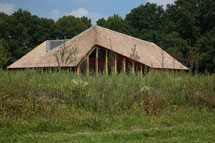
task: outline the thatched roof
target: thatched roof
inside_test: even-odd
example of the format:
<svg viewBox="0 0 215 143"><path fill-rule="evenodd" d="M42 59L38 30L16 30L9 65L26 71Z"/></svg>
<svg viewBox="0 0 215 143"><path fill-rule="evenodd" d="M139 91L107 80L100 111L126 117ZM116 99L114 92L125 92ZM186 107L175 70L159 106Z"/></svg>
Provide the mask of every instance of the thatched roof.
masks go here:
<svg viewBox="0 0 215 143"><path fill-rule="evenodd" d="M85 57L90 51L92 51L95 46L100 46L107 49L111 50L119 54L131 59L131 50L136 44L136 50L140 58L138 59L132 59L149 67L155 68L170 69L180 69L187 70L188 68L183 65L159 47L156 44L135 38L121 33L117 32L98 26L94 26L68 41L67 40L66 45L70 48L77 47L78 53L76 56L76 61L71 64L64 66L70 66L74 67L78 65ZM54 55L60 48L57 44L57 48L53 48L48 52L46 47L48 41L46 41L34 49L17 61L7 68L26 68L49 67L57 67L58 65L56 59Z"/></svg>

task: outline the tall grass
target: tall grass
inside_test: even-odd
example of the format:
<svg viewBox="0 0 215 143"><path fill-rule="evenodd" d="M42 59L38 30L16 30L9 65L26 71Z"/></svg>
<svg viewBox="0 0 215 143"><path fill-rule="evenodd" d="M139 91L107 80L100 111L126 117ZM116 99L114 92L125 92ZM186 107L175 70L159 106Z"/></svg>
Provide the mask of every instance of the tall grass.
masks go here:
<svg viewBox="0 0 215 143"><path fill-rule="evenodd" d="M66 124L67 121L71 124L79 126L90 126L95 128L105 121L100 117L109 115L113 116L126 113L139 114L154 114L159 115L165 110L175 110L178 108L207 108L211 110L215 109L215 75L192 75L185 73L178 73L174 75L170 75L166 73L141 76L138 74L122 74L108 76L101 74L98 76L88 76L84 75L76 76L75 73L62 71L58 72L51 72L21 71L0 71L0 127L7 127L18 121L27 122L38 120L38 125L42 130L46 130L50 123L45 121L52 119L56 123L60 119L66 122L60 122L60 124ZM63 130L65 126L55 124L54 128L59 128ZM111 118L110 118L105 122L110 122ZM84 117L80 115L85 115Z"/></svg>

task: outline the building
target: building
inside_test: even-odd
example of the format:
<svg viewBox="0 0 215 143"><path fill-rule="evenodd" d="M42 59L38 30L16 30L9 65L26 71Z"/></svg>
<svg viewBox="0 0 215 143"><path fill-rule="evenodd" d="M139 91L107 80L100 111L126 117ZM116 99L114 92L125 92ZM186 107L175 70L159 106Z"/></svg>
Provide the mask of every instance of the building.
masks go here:
<svg viewBox="0 0 215 143"><path fill-rule="evenodd" d="M8 69L42 69L47 70L59 67L70 70L76 70L78 75L81 71L82 72L90 73L88 72L94 71L97 75L99 71L107 73L111 71L118 72L127 72L130 68L133 72L138 71L142 74L144 70L148 69L150 70L152 69L156 71L166 70L170 71L179 70L187 70L189 69L179 62L158 46L156 44L142 40L114 31L98 26L94 26L90 28L71 39L67 40L48 40L44 42L21 58L9 66L8 65ZM75 57L72 62L59 64L57 61L56 54L61 51L63 47L67 47L67 51L77 50Z"/></svg>

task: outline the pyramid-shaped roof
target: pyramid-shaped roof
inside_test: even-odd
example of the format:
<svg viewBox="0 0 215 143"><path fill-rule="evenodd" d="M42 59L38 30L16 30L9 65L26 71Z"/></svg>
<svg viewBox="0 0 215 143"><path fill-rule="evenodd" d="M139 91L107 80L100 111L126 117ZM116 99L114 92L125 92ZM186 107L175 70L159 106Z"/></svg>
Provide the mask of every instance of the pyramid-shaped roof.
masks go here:
<svg viewBox="0 0 215 143"><path fill-rule="evenodd" d="M76 61L71 64L64 66L70 66L74 67L78 65L85 57L95 46L100 46L104 48L108 49L128 58L131 59L131 50L135 45L137 54L138 52L139 59L132 59L147 66L152 68L173 69L179 69L188 70L188 68L183 65L158 46L156 44L135 38L124 34L107 29L99 26L94 26L71 39L66 42L65 45L70 48L77 47L78 52L76 56ZM56 51L60 50L60 45L59 45L51 50L47 51L47 45L49 41L45 41L40 45L12 64L7 68L26 68L49 67L57 67L58 65L56 59L54 55Z"/></svg>

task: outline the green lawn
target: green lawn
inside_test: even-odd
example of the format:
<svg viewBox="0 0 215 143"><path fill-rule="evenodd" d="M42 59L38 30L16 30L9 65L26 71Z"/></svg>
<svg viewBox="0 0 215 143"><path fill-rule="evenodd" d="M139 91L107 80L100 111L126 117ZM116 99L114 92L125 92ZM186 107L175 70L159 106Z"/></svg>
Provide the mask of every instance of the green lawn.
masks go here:
<svg viewBox="0 0 215 143"><path fill-rule="evenodd" d="M76 125L72 124L72 122L66 121L62 118L56 120L52 119L45 119L43 126L37 123L40 121L25 122L21 121L12 127L5 128L1 128L0 142L21 142L19 143L28 142L58 142L97 143L110 142L119 143L128 142L132 143L147 142L166 142L173 143L182 142L180 143L189 142L196 142L200 143L207 142L215 142L215 116L214 112L209 111L206 109L182 109L175 111L165 111L159 115L138 114L132 113L128 114L108 117L101 116L101 120L105 120L102 123L95 123L95 121L88 121L88 124L85 123ZM92 127L97 125L99 127ZM84 114L80 116L84 116Z"/></svg>
<svg viewBox="0 0 215 143"><path fill-rule="evenodd" d="M10 136L3 138L1 138L1 142L18 142L22 143L33 142L39 142L43 143L50 142L58 142L91 143L111 143L109 142L118 143L136 143L143 142L152 143L156 142L171 143L185 143L183 142L202 143L206 142L210 143L215 142L214 127L191 126L182 126L180 127L158 128L151 129L135 130L127 130L120 131L120 130L112 132L97 132L89 133L91 132L79 133L46 133L48 132L40 133L29 134L17 135Z"/></svg>

